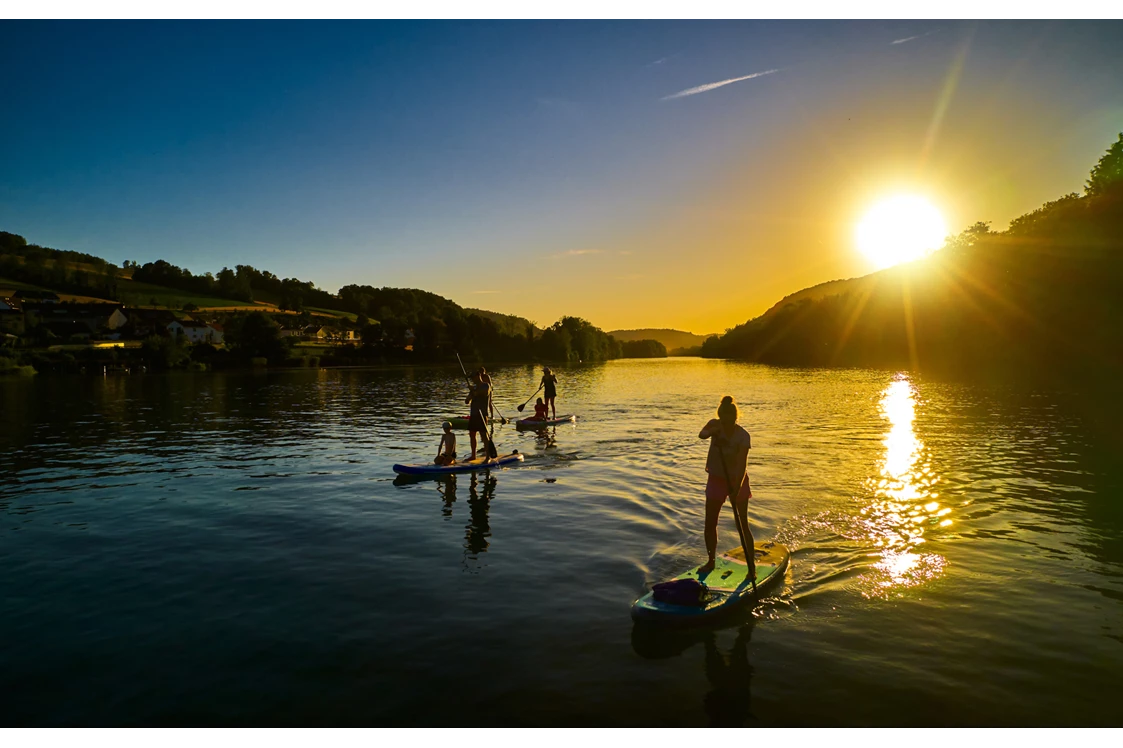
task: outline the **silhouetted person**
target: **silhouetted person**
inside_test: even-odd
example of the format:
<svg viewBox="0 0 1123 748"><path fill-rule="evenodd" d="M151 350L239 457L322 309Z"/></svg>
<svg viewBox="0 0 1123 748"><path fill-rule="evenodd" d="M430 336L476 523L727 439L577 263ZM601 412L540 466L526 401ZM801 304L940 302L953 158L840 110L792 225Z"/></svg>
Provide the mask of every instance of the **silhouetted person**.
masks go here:
<svg viewBox="0 0 1123 748"><path fill-rule="evenodd" d="M544 421L548 419L548 406L544 403L543 398L538 398L535 406L534 419Z"/></svg>
<svg viewBox="0 0 1123 748"><path fill-rule="evenodd" d="M557 395L556 388L557 378L548 366L543 366L543 375L541 380L541 384L544 388L544 398L545 402L552 410L554 419L557 417L555 399Z"/></svg>
<svg viewBox="0 0 1123 748"><path fill-rule="evenodd" d="M738 410L731 396L724 396L717 412L718 418L710 420L699 434L699 438L711 440L705 469L709 473L706 489L706 508L704 536L708 554L708 562L698 569L700 575L714 569L717 541L717 524L723 504L728 497L732 501L729 481L739 488L737 495L737 510L748 551L747 562L750 580L755 578L755 560L753 550L754 541L748 526L746 512L748 499L752 496L751 489L746 471L748 450L752 447L749 433L737 424Z"/></svg>
<svg viewBox="0 0 1123 748"><path fill-rule="evenodd" d="M476 435L478 431L485 444L485 455L486 453L487 431L487 416L491 400L491 386L483 381L481 373L477 372L473 375L473 386L464 403L470 404L469 429L471 452L471 459L476 459L477 443Z"/></svg>
<svg viewBox="0 0 1123 748"><path fill-rule="evenodd" d="M488 412L489 419L494 420L495 416L495 411L493 401L494 388L491 377L486 371L485 367L482 366L478 368L477 373L482 381L490 387L489 393Z"/></svg>
<svg viewBox="0 0 1123 748"><path fill-rule="evenodd" d="M438 448L438 452L434 460L435 464L440 465L450 465L455 461L456 455L456 440L455 435L452 431L452 426L450 422L446 421L442 423L443 432Z"/></svg>

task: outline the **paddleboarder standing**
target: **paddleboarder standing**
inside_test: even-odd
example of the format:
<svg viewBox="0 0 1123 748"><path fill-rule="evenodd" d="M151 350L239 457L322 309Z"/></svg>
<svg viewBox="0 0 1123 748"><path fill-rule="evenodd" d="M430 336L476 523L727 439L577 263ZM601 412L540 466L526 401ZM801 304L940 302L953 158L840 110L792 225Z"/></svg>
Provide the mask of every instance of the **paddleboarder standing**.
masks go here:
<svg viewBox="0 0 1123 748"><path fill-rule="evenodd" d="M557 378L548 366L543 366L543 375L541 381L541 386L544 387L544 398L546 403L552 410L553 414L553 418L557 419L555 399L557 395L556 388Z"/></svg>
<svg viewBox="0 0 1123 748"><path fill-rule="evenodd" d="M709 475L706 487L706 508L704 534L709 561L699 569L699 573L706 573L714 568L717 543L717 527L720 513L726 499L734 500L734 491L730 486L737 486L736 495L735 518L742 531L746 547L749 551L746 560L749 570L749 579L755 579L755 559L753 555L754 541L748 525L746 513L748 499L753 496L746 471L748 450L752 447L749 433L737 423L738 408L731 396L724 396L717 411L718 418L710 420L699 433L699 439L711 439L705 468Z"/></svg>
<svg viewBox="0 0 1123 748"><path fill-rule="evenodd" d="M472 388L465 400L465 404L470 404L469 429L471 452L471 459L475 459L477 450L477 433L478 431L486 449L487 442L488 414L491 404L491 386L483 380L483 376L477 371L472 378Z"/></svg>
<svg viewBox="0 0 1123 748"><path fill-rule="evenodd" d="M477 373L482 381L489 387L489 394L488 415L491 420L495 420L495 410L493 400L494 389L490 375L486 371L486 367L480 366L477 371Z"/></svg>

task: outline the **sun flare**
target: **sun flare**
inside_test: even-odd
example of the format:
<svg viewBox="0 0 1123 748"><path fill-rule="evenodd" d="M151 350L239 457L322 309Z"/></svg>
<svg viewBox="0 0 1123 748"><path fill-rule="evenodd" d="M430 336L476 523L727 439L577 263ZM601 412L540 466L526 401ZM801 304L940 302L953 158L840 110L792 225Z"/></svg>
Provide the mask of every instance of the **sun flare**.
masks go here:
<svg viewBox="0 0 1123 748"><path fill-rule="evenodd" d="M938 209L927 199L914 195L898 195L881 201L873 206L856 226L856 242L859 249L868 259L880 269L921 258L941 246L947 235L946 224Z"/></svg>

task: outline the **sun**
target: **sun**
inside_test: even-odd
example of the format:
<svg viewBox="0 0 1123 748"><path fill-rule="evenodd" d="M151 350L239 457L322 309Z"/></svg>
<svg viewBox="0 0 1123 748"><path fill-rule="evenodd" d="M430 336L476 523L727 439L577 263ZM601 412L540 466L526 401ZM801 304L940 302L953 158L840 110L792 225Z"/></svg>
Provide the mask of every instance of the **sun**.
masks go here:
<svg viewBox="0 0 1123 748"><path fill-rule="evenodd" d="M855 234L857 246L866 257L880 269L921 258L942 245L947 235L946 223L938 209L928 199L915 195L898 195L880 201L869 210L857 225Z"/></svg>

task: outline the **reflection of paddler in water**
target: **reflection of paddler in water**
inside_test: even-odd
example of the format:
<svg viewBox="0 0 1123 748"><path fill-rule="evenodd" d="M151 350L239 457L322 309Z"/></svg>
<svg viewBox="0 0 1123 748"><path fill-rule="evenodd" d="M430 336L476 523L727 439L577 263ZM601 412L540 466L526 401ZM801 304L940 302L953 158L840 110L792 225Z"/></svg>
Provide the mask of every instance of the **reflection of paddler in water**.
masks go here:
<svg viewBox="0 0 1123 748"><path fill-rule="evenodd" d="M438 493L440 494L444 502L444 506L442 510L442 515L447 519L452 517L452 506L456 500L456 487L457 489L456 475L448 475L436 481Z"/></svg>
<svg viewBox="0 0 1123 748"><path fill-rule="evenodd" d="M727 654L723 654L717 643L717 632L711 630L678 631L640 626L633 627L632 645L635 652L645 659L656 660L680 656L700 641L704 643L705 671L711 689L703 696L703 706L708 718L709 726L742 726L750 719L755 719L751 713L751 688L752 668L748 659L748 647L754 622L750 621L738 627L735 641Z"/></svg>
<svg viewBox="0 0 1123 748"><path fill-rule="evenodd" d="M465 549L467 553L473 556L486 552L489 545L488 539L491 535L489 521L489 504L494 495L497 482L497 478L489 473L483 477L482 491L479 490L479 476L475 473L470 473L468 506L470 515L466 530Z"/></svg>
<svg viewBox="0 0 1123 748"><path fill-rule="evenodd" d="M556 449L556 439L557 427L542 427L534 431L536 443L544 450Z"/></svg>
<svg viewBox="0 0 1123 748"><path fill-rule="evenodd" d="M751 688L752 668L749 663L747 647L751 634L751 624L740 627L728 657L724 656L717 647L716 638L712 632L705 640L706 651L705 660L706 674L712 688L704 697L704 707L709 719L709 727L736 727L744 725L747 718L751 718Z"/></svg>

